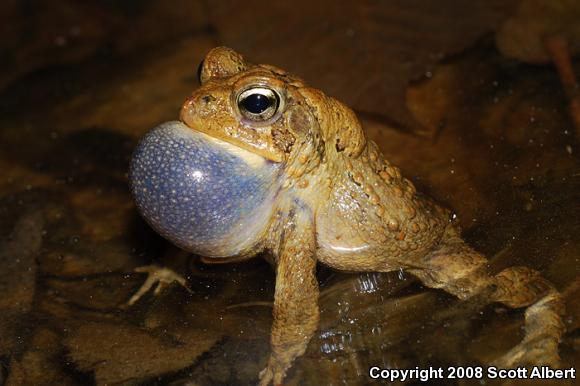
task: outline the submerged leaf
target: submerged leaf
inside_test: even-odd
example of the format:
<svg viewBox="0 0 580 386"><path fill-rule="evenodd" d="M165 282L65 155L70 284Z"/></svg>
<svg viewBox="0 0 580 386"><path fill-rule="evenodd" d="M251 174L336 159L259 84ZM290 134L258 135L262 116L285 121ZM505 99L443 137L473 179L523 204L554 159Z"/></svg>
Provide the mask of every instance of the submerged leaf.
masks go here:
<svg viewBox="0 0 580 386"><path fill-rule="evenodd" d="M188 329L183 330L178 336L162 334L127 324L95 323L82 325L70 334L65 343L69 350L71 359L80 370L94 372L96 382L100 385L124 382L132 380L143 380L168 373L177 371L192 365L200 355L209 350L222 336L218 333L210 330Z"/></svg>

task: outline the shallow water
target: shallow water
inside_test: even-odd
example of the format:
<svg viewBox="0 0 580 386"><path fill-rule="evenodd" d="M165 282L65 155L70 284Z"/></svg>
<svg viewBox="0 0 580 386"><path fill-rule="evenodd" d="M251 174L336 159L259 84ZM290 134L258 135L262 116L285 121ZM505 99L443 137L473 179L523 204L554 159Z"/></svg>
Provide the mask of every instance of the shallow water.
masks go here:
<svg viewBox="0 0 580 386"><path fill-rule="evenodd" d="M368 134L416 186L456 212L468 241L491 259L494 271L513 265L526 265L539 270L564 294L567 304L567 331L560 349L564 367L579 366L580 225L578 140L567 110L567 98L552 64L530 64L501 55L494 44L494 27L514 10L507 2L474 2L459 9L454 2L441 2L436 9L420 2L366 3L337 7L324 4L259 6L257 2L178 2L173 6L154 0L120 6L109 2L62 2L55 7L39 2L32 10L17 2L3 4L6 29L1 45L5 52L0 79L0 262L0 385L43 384L245 385L254 383L267 358L274 284L273 270L262 259L223 265L205 265L197 257L175 256L166 242L138 216L127 185L127 162L139 137L160 122L176 119L182 101L196 85L195 67L213 45L231 45L254 60L283 66L352 106L359 113ZM400 368L480 364L498 357L522 338L522 312L494 305L482 308L426 288L406 273L338 273L319 267L321 322L316 336L288 375L287 385L343 385L371 383L367 375L369 366ZM121 307L145 279L133 268L161 260L188 275L191 294L175 285L155 297L149 295L128 310ZM580 75L580 61L571 62ZM480 383L463 380L456 384Z"/></svg>

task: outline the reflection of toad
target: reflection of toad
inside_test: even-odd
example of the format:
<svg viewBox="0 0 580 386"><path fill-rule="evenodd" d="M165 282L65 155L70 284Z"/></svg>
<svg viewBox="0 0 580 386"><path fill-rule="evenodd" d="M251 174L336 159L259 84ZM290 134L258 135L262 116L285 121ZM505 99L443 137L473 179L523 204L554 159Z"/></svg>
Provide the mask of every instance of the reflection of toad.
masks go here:
<svg viewBox="0 0 580 386"><path fill-rule="evenodd" d="M487 260L461 240L458 227L450 220L450 213L416 191L412 183L401 176L399 169L383 158L375 143L366 140L359 122L351 110L339 102L308 86L301 80L275 67L249 64L237 52L220 47L211 51L204 60L200 75L201 86L183 105L180 122L171 122L161 125L146 136L137 149L132 161L131 180L136 201L143 215L157 231L184 249L213 258L249 257L264 251L269 253L276 268L276 283L270 359L261 375L261 384L280 384L295 358L303 354L317 327L319 317L316 267L317 261L338 270L383 272L403 269L415 275L427 286L442 289L463 299L477 296L512 307L526 307L526 335L521 343L497 361L500 366L523 364L555 365L558 361L558 344L564 327L560 317L563 312L563 302L558 292L535 271L525 267L509 268L494 276L489 275Z"/></svg>

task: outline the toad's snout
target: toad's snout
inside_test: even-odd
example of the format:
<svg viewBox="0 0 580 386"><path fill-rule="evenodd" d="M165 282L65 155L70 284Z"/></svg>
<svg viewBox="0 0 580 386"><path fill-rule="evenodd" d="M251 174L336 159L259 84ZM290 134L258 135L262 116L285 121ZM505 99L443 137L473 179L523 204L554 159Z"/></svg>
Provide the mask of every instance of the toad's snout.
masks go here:
<svg viewBox="0 0 580 386"><path fill-rule="evenodd" d="M220 257L236 255L253 247L267 229L279 184L280 166L250 152L191 129L178 120L159 125L144 137L134 152L130 167L130 183L139 211L152 227L175 244L186 250L209 257Z"/></svg>

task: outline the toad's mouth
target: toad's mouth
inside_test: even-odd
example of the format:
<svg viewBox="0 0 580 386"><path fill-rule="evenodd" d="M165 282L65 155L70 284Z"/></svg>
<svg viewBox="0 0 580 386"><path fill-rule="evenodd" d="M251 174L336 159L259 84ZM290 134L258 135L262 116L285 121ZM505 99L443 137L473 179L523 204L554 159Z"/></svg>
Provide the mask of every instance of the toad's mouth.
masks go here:
<svg viewBox="0 0 580 386"><path fill-rule="evenodd" d="M233 157L237 158L244 164L251 168L257 169L263 167L270 162L277 162L253 150L255 149L250 146L244 146L244 143L234 139L226 140L229 138L222 138L222 136L211 135L215 134L199 128L194 129L186 126L197 135L206 141L206 146L215 147L218 152L223 152L229 154Z"/></svg>
<svg viewBox="0 0 580 386"><path fill-rule="evenodd" d="M237 120L232 117L230 121L225 121L215 122L202 119L200 114L196 113L197 106L193 100L187 100L182 108L180 118L182 122L193 131L205 134L208 136L262 157L272 162L281 163L286 160L286 154L274 142L270 124L270 121L263 122L261 125L257 126L244 119Z"/></svg>

